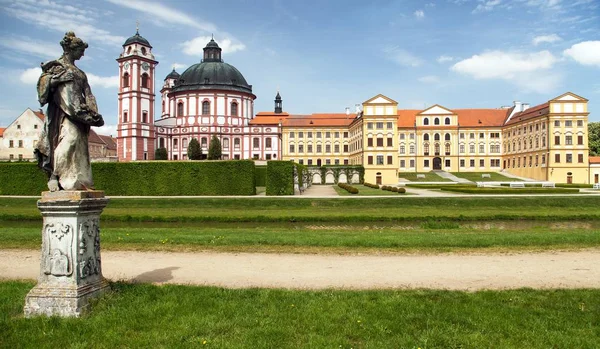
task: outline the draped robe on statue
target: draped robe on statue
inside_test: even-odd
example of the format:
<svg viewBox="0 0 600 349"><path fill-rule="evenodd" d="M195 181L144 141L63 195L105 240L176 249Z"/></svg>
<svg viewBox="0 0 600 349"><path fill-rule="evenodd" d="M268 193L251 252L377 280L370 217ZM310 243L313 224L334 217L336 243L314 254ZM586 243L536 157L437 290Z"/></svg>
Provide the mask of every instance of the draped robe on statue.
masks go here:
<svg viewBox="0 0 600 349"><path fill-rule="evenodd" d="M63 190L82 190L93 189L93 184L88 145L88 137L91 126L102 126L104 123L101 115L97 113L97 107L95 99L91 92L85 73L74 65L66 62L60 59L42 64L42 74L38 82L38 96L41 107L48 103L47 114L42 132L35 151L38 161L38 165L47 173L50 178L55 177Z"/></svg>

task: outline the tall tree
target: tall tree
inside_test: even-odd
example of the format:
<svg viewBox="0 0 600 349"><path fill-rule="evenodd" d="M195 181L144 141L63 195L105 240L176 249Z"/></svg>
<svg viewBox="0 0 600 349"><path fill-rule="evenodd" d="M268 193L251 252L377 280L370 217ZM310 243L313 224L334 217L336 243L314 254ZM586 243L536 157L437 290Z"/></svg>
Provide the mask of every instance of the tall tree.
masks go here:
<svg viewBox="0 0 600 349"><path fill-rule="evenodd" d="M211 139L208 154L208 160L220 160L222 155L222 150L220 141L214 134Z"/></svg>
<svg viewBox="0 0 600 349"><path fill-rule="evenodd" d="M168 160L168 154L166 148L162 147L163 148L157 148L155 151L155 160Z"/></svg>
<svg viewBox="0 0 600 349"><path fill-rule="evenodd" d="M588 133L589 151L590 155L595 156L600 155L600 122L588 122Z"/></svg>
<svg viewBox="0 0 600 349"><path fill-rule="evenodd" d="M192 138L188 145L187 153L188 157L188 159L193 160L200 160L202 156L202 150L198 141L196 138Z"/></svg>

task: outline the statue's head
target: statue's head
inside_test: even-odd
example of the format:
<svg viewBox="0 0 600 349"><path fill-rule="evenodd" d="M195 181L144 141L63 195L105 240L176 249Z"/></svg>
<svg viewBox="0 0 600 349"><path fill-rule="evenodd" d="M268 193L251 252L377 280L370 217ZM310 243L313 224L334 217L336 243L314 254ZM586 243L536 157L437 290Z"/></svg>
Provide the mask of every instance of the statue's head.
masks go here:
<svg viewBox="0 0 600 349"><path fill-rule="evenodd" d="M74 32L70 31L65 34L64 38L63 38L60 43L63 49L64 53L72 55L74 59L78 59L82 57L86 48L89 46L81 39L76 36Z"/></svg>

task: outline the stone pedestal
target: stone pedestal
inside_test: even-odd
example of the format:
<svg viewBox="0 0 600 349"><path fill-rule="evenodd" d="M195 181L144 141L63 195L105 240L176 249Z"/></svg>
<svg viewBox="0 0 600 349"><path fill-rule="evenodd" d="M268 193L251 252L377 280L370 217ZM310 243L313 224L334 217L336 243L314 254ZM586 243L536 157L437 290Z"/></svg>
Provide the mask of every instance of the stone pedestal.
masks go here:
<svg viewBox="0 0 600 349"><path fill-rule="evenodd" d="M101 266L99 221L101 212L109 202L102 191L60 191L58 192L44 192L37 204L43 217L42 236L42 250L40 272L38 283L27 295L24 310L25 317L40 315L68 317L77 317L87 310L90 299L98 296L108 289L108 282L103 278Z"/></svg>

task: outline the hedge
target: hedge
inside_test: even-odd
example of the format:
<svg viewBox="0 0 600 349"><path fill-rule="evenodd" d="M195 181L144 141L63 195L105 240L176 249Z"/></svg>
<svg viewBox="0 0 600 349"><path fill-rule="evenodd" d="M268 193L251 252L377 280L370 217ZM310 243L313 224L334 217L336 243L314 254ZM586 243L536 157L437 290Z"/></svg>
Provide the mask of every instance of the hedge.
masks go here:
<svg viewBox="0 0 600 349"><path fill-rule="evenodd" d="M267 166L256 166L255 168L255 172L256 186L261 187L267 186L266 185L266 180Z"/></svg>
<svg viewBox="0 0 600 349"><path fill-rule="evenodd" d="M579 193L579 189L553 188L537 188L533 187L521 188L502 188L480 187L466 187L442 187L441 190L445 191L458 192L472 194L570 194Z"/></svg>
<svg viewBox="0 0 600 349"><path fill-rule="evenodd" d="M255 195L255 171L254 162L249 160L213 161L208 162L188 161L163 161L114 163L92 163L92 171L96 189L105 191L106 195L119 196L158 196L207 195ZM39 195L41 191L47 190L46 184L47 179L43 172L37 168L36 164L0 164L0 195Z"/></svg>
<svg viewBox="0 0 600 349"><path fill-rule="evenodd" d="M266 195L294 195L294 163L291 161L272 160L267 162L266 185Z"/></svg>
<svg viewBox="0 0 600 349"><path fill-rule="evenodd" d="M348 192L352 194L358 194L359 192L360 191L356 188L348 184L342 183L338 183L338 186L343 189L344 189Z"/></svg>

